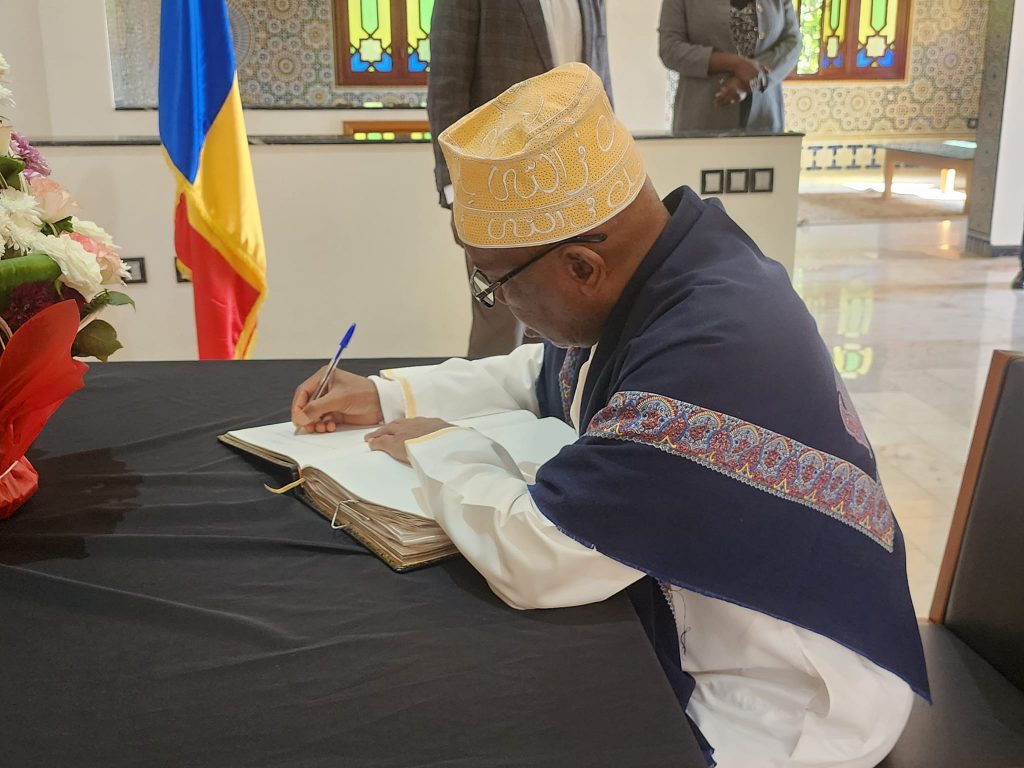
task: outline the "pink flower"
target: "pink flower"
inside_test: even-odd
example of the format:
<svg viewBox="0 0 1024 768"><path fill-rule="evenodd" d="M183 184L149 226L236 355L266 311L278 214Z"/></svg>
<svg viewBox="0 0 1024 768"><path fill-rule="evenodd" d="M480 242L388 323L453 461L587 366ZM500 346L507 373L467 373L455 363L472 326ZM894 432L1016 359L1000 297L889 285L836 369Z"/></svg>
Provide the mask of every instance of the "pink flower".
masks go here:
<svg viewBox="0 0 1024 768"><path fill-rule="evenodd" d="M28 181L29 191L36 199L39 205L42 221L53 224L74 214L78 209L78 203L73 200L70 194L62 185L50 179L41 177L34 177Z"/></svg>
<svg viewBox="0 0 1024 768"><path fill-rule="evenodd" d="M75 232L66 235L79 244L88 252L94 255L99 266L103 284L121 284L124 272L124 266L119 256L110 248L83 234Z"/></svg>
<svg viewBox="0 0 1024 768"><path fill-rule="evenodd" d="M46 177L50 175L51 170L39 151L23 136L14 130L11 134L11 148L13 155L22 159L25 163L24 175L27 181L37 177Z"/></svg>

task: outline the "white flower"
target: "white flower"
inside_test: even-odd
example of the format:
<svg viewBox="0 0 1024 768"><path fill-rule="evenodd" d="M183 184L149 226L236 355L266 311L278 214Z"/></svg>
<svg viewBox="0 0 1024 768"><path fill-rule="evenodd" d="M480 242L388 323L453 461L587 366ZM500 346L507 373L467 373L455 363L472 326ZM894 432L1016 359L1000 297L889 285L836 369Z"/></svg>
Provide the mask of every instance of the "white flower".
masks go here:
<svg viewBox="0 0 1024 768"><path fill-rule="evenodd" d="M38 230L42 227L41 215L36 198L29 193L11 188L0 191L0 210L4 211L17 226L30 227Z"/></svg>
<svg viewBox="0 0 1024 768"><path fill-rule="evenodd" d="M66 236L53 237L39 233L31 241L31 250L44 253L54 260L60 267L62 274L61 281L81 293L88 302L102 289L102 274L95 257L78 243Z"/></svg>
<svg viewBox="0 0 1024 768"><path fill-rule="evenodd" d="M13 98L13 92L5 86L0 83L0 109L7 109L15 107L16 103Z"/></svg>
<svg viewBox="0 0 1024 768"><path fill-rule="evenodd" d="M101 227L93 221L79 219L78 217L72 216L71 222L73 231L81 234L103 245L115 250L119 250L119 248L113 241L112 237Z"/></svg>
<svg viewBox="0 0 1024 768"><path fill-rule="evenodd" d="M0 192L0 254L4 250L4 246L12 246L22 252L26 251L31 240L39 231L41 227L40 213L35 197L25 192L9 188Z"/></svg>
<svg viewBox="0 0 1024 768"><path fill-rule="evenodd" d="M38 230L20 227L12 223L6 213L0 212L0 255L9 247L15 249L23 254L29 250L35 236L39 234Z"/></svg>
<svg viewBox="0 0 1024 768"><path fill-rule="evenodd" d="M2 53L0 53L0 78L4 77L9 73L10 69L9 65L7 61L4 57Z"/></svg>
<svg viewBox="0 0 1024 768"><path fill-rule="evenodd" d="M104 285L119 285L124 286L127 279L131 278L132 274L131 270L125 262L121 261L119 267L117 274L112 278L108 280L105 278Z"/></svg>

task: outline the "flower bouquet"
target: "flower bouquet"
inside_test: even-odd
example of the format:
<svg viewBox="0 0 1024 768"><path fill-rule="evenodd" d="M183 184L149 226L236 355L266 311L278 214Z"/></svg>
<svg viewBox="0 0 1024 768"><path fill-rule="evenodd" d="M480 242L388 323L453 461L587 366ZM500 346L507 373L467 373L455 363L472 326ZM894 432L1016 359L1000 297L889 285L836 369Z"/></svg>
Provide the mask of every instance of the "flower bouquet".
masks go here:
<svg viewBox="0 0 1024 768"><path fill-rule="evenodd" d="M0 519L10 516L38 489L38 475L24 454L50 417L67 396L81 387L86 366L71 357L71 348L79 323L79 312L75 301L66 300L47 307L26 321L15 335L8 336L4 327L0 331L0 431Z"/></svg>
<svg viewBox="0 0 1024 768"><path fill-rule="evenodd" d="M50 170L40 153L17 132L0 131L0 254L0 519L9 516L34 492L38 479L23 455L50 416L69 394L81 387L85 366L73 357L95 357L104 361L122 346L112 325L98 316L109 306L134 305L130 297L112 288L121 286L127 273L111 237L97 224L77 217L78 205L61 185L49 178ZM0 126L7 126L2 112L14 102L3 81L9 67L0 54Z"/></svg>

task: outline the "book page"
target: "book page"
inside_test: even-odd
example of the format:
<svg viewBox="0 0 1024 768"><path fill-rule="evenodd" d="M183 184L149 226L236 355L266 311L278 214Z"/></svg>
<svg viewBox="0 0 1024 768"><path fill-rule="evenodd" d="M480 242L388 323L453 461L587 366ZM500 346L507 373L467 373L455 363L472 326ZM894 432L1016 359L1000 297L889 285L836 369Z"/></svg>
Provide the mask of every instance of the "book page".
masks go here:
<svg viewBox="0 0 1024 768"><path fill-rule="evenodd" d="M349 454L327 454L320 456L314 464L315 468L332 479L355 499L413 514L426 517L412 493L418 485L418 479L414 470L381 451L371 451L364 442L364 452Z"/></svg>
<svg viewBox="0 0 1024 768"><path fill-rule="evenodd" d="M325 453L310 464L347 490L354 498L409 513L429 517L429 513L417 501L415 491L419 484L418 478L411 467L395 460L382 451L372 451L364 443L362 451ZM503 413L500 418L488 416L460 421L459 426L470 426L504 447L519 466L527 482L532 482L539 466L557 454L560 449L576 439L575 430L559 420L551 418L538 420L530 414L528 419L516 415L526 411Z"/></svg>
<svg viewBox="0 0 1024 768"><path fill-rule="evenodd" d="M302 468L310 466L326 456L341 456L369 452L363 437L375 428L351 427L341 427L332 433L315 434L303 433L295 435L295 426L289 422L232 431L228 435L249 445L285 456Z"/></svg>
<svg viewBox="0 0 1024 768"><path fill-rule="evenodd" d="M540 466L554 457L564 447L576 441L578 436L574 428L559 419L549 418L503 425L499 427L478 429L484 434L505 448L516 463L528 484L532 484Z"/></svg>
<svg viewBox="0 0 1024 768"><path fill-rule="evenodd" d="M294 434L295 426L289 422L232 431L228 435L249 445L287 457L301 468L317 465L327 458L334 459L338 457L372 453L365 442L365 436L379 427L339 427L335 432ZM457 426L472 426L486 433L509 425L536 422L536 417L527 411L510 411L457 421Z"/></svg>
<svg viewBox="0 0 1024 768"><path fill-rule="evenodd" d="M302 468L315 468L329 477L355 499L425 517L430 516L416 500L415 491L419 484L414 469L379 451L371 451L363 438L377 428L340 428L332 433L295 435L291 422L229 432L231 436L257 448L288 457ZM574 429L558 419L538 419L529 411L512 411L456 421L455 425L473 428L506 448L523 473L527 482L532 482L539 466L557 454L562 447L575 441L577 436Z"/></svg>

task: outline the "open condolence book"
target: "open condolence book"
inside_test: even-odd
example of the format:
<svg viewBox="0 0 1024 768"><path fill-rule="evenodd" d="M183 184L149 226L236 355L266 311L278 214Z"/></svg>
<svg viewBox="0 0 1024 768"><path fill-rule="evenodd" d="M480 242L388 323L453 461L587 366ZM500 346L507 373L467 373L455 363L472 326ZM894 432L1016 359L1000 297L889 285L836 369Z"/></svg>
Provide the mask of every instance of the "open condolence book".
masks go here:
<svg viewBox="0 0 1024 768"><path fill-rule="evenodd" d="M398 572L419 567L456 554L456 548L417 496L419 485L415 470L380 451L371 451L363 439L373 428L342 428L332 433L295 435L291 422L228 432L219 439L225 443L279 465L294 469L303 481L298 495L338 528L342 528ZM455 425L473 428L506 448L528 482L532 482L538 467L578 437L574 430L562 421L552 418L538 419L529 411L511 411L456 421Z"/></svg>

